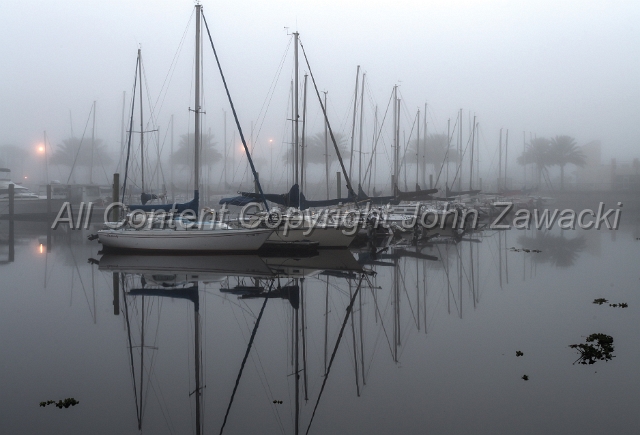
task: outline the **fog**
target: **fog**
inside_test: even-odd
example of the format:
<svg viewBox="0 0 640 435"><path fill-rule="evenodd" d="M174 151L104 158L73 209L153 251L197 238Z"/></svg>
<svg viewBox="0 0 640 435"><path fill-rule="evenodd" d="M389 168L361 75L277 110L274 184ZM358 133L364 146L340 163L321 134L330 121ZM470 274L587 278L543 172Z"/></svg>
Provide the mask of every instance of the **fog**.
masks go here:
<svg viewBox="0 0 640 435"><path fill-rule="evenodd" d="M428 103L428 133L446 133L448 118L454 123L459 109L463 109L464 143L467 139L469 121L475 114L480 125L481 175L495 177L499 129L509 129L515 148L509 155L509 167L516 168L516 157L522 153L522 136L574 136L578 145L601 140L603 162L615 158L627 162L639 156L640 70L640 4L636 2L469 1L393 2L366 1L332 1L202 2L245 135L253 139L259 172L285 183L285 148L290 136L289 89L293 71L291 32L298 30L320 91L328 91L329 118L335 131L346 135L349 143L356 67L366 72L365 111L365 148L371 147L374 105L383 114L393 87L397 83L403 103L401 138L408 138L415 112ZM0 145L14 145L29 152L26 172L40 172L37 150L46 130L51 153L71 135L91 137L90 109L96 100L96 137L102 140L114 163L99 171L103 183L115 169L120 153L123 90L127 92L125 110L128 114L137 50L141 46L145 76L145 105L153 106L160 146L167 158L169 118L174 115L176 148L180 137L193 129L189 109L193 107L193 1L84 2L40 1L27 2L8 0L0 8L0 56L2 60L0 96ZM222 112L226 109L228 142L233 138L233 122L205 32L204 41L204 132L211 130L222 153ZM313 87L309 84L308 135L323 131L323 122ZM380 158L377 171L391 172L385 157ZM68 171L50 169L52 178L66 178ZM314 180L325 172L316 164L310 175ZM300 75L308 71L301 53ZM237 173L243 160L238 152L235 162ZM387 133L384 145L388 148L391 134ZM269 139L275 143L272 157Z"/></svg>

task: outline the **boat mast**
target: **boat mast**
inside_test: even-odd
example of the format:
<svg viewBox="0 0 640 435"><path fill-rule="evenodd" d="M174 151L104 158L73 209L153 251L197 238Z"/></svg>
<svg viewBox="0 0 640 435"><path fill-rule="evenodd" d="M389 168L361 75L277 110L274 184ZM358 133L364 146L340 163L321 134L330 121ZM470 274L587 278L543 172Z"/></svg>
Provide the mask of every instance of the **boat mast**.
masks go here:
<svg viewBox="0 0 640 435"><path fill-rule="evenodd" d="M526 155L526 133L527 132L523 131L523 155L522 153L523 159L523 164L524 180L523 189L527 188L526 187L527 180L526 163L526 158L525 153Z"/></svg>
<svg viewBox="0 0 640 435"><path fill-rule="evenodd" d="M292 187L296 182L295 177L295 164L294 162L296 154L295 135L295 130L294 95L294 90L293 79L290 84L291 104L291 120L292 124L291 129L291 174L292 176L291 183ZM286 156L289 156L288 152ZM289 157L286 158L289 160Z"/></svg>
<svg viewBox="0 0 640 435"><path fill-rule="evenodd" d="M328 323L329 301L329 277L327 274L326 279L325 307L325 313L324 346L324 374L326 377L327 371L327 357L328 347L327 349L328 341Z"/></svg>
<svg viewBox="0 0 640 435"><path fill-rule="evenodd" d="M478 121L475 125L476 133L476 170L477 186L480 190L482 188L480 175L479 168L480 168L479 163L480 162L479 155L479 123Z"/></svg>
<svg viewBox="0 0 640 435"><path fill-rule="evenodd" d="M306 181L305 162L305 149L306 129L307 95L307 79L308 75L306 73L304 76L303 93L303 111L302 128L301 151L301 171L300 192L303 193L306 186L305 179Z"/></svg>
<svg viewBox="0 0 640 435"><path fill-rule="evenodd" d="M473 126L471 129L471 157L469 160L469 189L470 191L473 187L472 188L473 182L473 148L475 144L476 140L476 115L473 115Z"/></svg>
<svg viewBox="0 0 640 435"><path fill-rule="evenodd" d="M353 154L354 150L354 144L355 126L357 106L358 90L358 84L360 65L357 65L357 72L355 85L354 98L353 116L351 137L350 155L349 174L349 179L352 179Z"/></svg>
<svg viewBox="0 0 640 435"><path fill-rule="evenodd" d="M502 176L502 129L503 131L502 127L500 130L499 147L499 162L498 167L499 171L498 176L498 193L500 193L501 185L500 187Z"/></svg>
<svg viewBox="0 0 640 435"><path fill-rule="evenodd" d="M398 194L397 193L397 187L399 184L399 179L400 165L401 165L399 156L400 152L400 134L399 132L400 128L401 106L401 100L398 98L396 98L396 103L397 107L396 114L397 118L396 125L396 133L395 131L396 136L395 140L396 146L396 163L397 167L396 172L397 172L396 176L396 180L394 188L394 195Z"/></svg>
<svg viewBox="0 0 640 435"><path fill-rule="evenodd" d="M194 390L196 409L196 434L200 435L202 427L201 422L201 385L200 387L201 379L200 380L201 372L201 368L200 331L201 326L199 308L199 302L194 303L194 329L195 333L194 340L194 349L195 353L194 357L195 365L195 392Z"/></svg>
<svg viewBox="0 0 640 435"><path fill-rule="evenodd" d="M463 146L462 141L463 141L462 128L462 107L459 112L459 120L458 125L459 129L458 134L458 149L459 157L458 168L460 169L455 172L459 172L458 183L458 191L460 192L462 189L462 172L463 154L462 150Z"/></svg>
<svg viewBox="0 0 640 435"><path fill-rule="evenodd" d="M138 51L139 67L138 71L139 75L140 90L139 94L140 102L140 141L141 163L141 184L142 192L145 193L144 172L144 144L143 111L142 83L142 67L141 50L139 47Z"/></svg>
<svg viewBox="0 0 640 435"><path fill-rule="evenodd" d="M93 184L93 178L92 180L93 172L93 162L94 158L95 140L95 132L96 110L96 101L94 101L93 104L93 112L92 131L91 152L91 156L90 177L89 184Z"/></svg>
<svg viewBox="0 0 640 435"><path fill-rule="evenodd" d="M419 176L419 171L420 163L419 159L420 139L420 110L418 107L417 116L417 121L416 119L417 128L416 151L416 190L418 190Z"/></svg>
<svg viewBox="0 0 640 435"><path fill-rule="evenodd" d="M448 140L447 144L447 148L445 156L446 164L446 173L445 192L445 196L448 197L449 195L448 191L449 189L448 180L449 182L449 164L450 160L449 153L451 145L450 126L450 117L448 120L447 138Z"/></svg>
<svg viewBox="0 0 640 435"><path fill-rule="evenodd" d="M357 396L360 397L359 375L358 372L358 358L357 352L355 330L354 319L354 315L351 316L351 323L352 337L354 357L354 364L355 374L356 388ZM355 303L355 299L352 293L352 283L349 279L349 294L350 300L353 299Z"/></svg>
<svg viewBox="0 0 640 435"><path fill-rule="evenodd" d="M175 198L174 177L174 166L172 161L170 165L170 172L171 194L171 199L172 203L175 202ZM173 161L174 147L174 116L172 113L171 118L171 137L170 146L171 148L170 152L171 158Z"/></svg>
<svg viewBox="0 0 640 435"><path fill-rule="evenodd" d="M393 161L393 167L392 184L391 188L394 195L396 193L397 175L398 164L397 141L398 120L397 111L397 85L395 85L393 89L393 148L394 152Z"/></svg>
<svg viewBox="0 0 640 435"><path fill-rule="evenodd" d="M199 192L200 174L200 148L201 144L200 129L200 60L201 48L200 44L201 40L201 10L202 6L200 4L196 4L196 17L195 66L195 99L194 116L195 120L194 141L195 150L194 167L194 191Z"/></svg>
<svg viewBox="0 0 640 435"><path fill-rule="evenodd" d="M377 164L376 141L377 143L376 137L376 133L378 129L378 107L376 104L374 115L374 124L372 144L373 170L369 174L369 190L370 188L371 180L371 176L373 172L373 176L374 192L377 181Z"/></svg>
<svg viewBox="0 0 640 435"><path fill-rule="evenodd" d="M509 131L507 128L506 132L505 147L505 160L504 164L505 168L504 175L505 180L504 181L504 186L506 190L507 188L507 175L508 159L507 161L508 153L508 147Z"/></svg>
<svg viewBox="0 0 640 435"><path fill-rule="evenodd" d="M293 314L295 317L295 323L294 327L295 333L294 341L295 363L295 370L294 374L295 378L295 435L299 434L300 406L300 400L299 396L300 392L299 380L300 382L299 367L299 308L293 307ZM298 278L294 279L299 290L298 282Z"/></svg>
<svg viewBox="0 0 640 435"><path fill-rule="evenodd" d="M228 159L228 150L227 133L226 112L223 108L223 119L224 149L224 183L225 183L223 191L227 192L226 191L228 182L228 163L227 165Z"/></svg>
<svg viewBox="0 0 640 435"><path fill-rule="evenodd" d="M299 33L294 31L294 91L293 95L294 103L294 118L293 116L294 127L294 184L300 184L299 173L299 128L298 124L299 112L299 103L298 98L299 92L298 88L299 84L299 80L298 76L299 72L298 59L298 44Z"/></svg>
<svg viewBox="0 0 640 435"><path fill-rule="evenodd" d="M358 165L359 163L358 170L358 184L359 186L363 183L362 176L362 150L363 128L363 117L364 89L365 83L366 73L363 73L363 78L361 90L360 103L360 109L359 132L359 146Z"/></svg>
<svg viewBox="0 0 640 435"><path fill-rule="evenodd" d="M118 164L118 169L121 170L122 166L122 159L124 154L125 144L125 107L126 91L123 91L122 106L121 124L120 151L120 156Z"/></svg>
<svg viewBox="0 0 640 435"><path fill-rule="evenodd" d="M326 188L326 199L329 200L329 170L328 147L328 140L327 123L325 120L325 131L324 135L325 147L325 166ZM324 103L325 109L327 106L327 95L328 91L324 91ZM326 360L325 363L326 366Z"/></svg>
<svg viewBox="0 0 640 435"><path fill-rule="evenodd" d="M425 102L424 119L424 144L422 160L422 183L424 189L426 185L426 165L427 143L427 102ZM432 188L433 186L428 187Z"/></svg>
<svg viewBox="0 0 640 435"><path fill-rule="evenodd" d="M145 298L143 294L141 305L142 306L141 313L141 341L140 350L141 354L140 359L140 389L139 406L140 412L139 429L141 429L142 422L143 404L143 395L144 391L143 389L144 367L144 346L145 348L144 339L144 332L145 310Z"/></svg>

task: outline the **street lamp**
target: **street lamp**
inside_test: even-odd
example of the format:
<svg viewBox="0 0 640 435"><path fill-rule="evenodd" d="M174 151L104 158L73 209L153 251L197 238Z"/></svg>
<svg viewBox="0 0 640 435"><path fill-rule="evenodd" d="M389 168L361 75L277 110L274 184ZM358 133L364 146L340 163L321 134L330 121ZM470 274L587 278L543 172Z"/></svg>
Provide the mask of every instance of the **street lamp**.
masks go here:
<svg viewBox="0 0 640 435"><path fill-rule="evenodd" d="M46 132L45 130L44 135L43 142L37 146L37 153L43 155L44 157L44 171L46 179L46 182L48 185L49 181L48 167L47 144L47 137Z"/></svg>

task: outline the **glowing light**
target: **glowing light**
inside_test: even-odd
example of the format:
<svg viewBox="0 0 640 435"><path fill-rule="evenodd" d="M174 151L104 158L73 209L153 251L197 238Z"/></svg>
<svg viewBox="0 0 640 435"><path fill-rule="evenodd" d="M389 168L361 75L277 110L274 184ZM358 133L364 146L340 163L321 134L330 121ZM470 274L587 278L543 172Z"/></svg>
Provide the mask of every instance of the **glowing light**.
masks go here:
<svg viewBox="0 0 640 435"><path fill-rule="evenodd" d="M38 152L40 153L44 153L45 151L45 147L41 145L38 148Z"/></svg>
<svg viewBox="0 0 640 435"><path fill-rule="evenodd" d="M44 251L43 248L43 244L41 243L39 246L39 251L41 255Z"/></svg>
<svg viewBox="0 0 640 435"><path fill-rule="evenodd" d="M25 176L24 175L24 179L27 179L29 177Z"/></svg>

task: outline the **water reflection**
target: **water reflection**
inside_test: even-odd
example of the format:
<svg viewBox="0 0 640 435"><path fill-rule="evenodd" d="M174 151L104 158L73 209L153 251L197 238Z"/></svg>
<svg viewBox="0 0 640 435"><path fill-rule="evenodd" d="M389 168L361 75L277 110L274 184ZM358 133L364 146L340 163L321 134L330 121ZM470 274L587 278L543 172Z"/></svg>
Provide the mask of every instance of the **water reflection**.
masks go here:
<svg viewBox="0 0 640 435"><path fill-rule="evenodd" d="M201 323L199 309L199 284L218 284L222 293L236 295L241 300L264 299L263 306L257 318L224 419L223 426L226 422L244 366L268 300L278 298L287 300L291 306L292 331L291 329L296 398L296 434L299 430L300 402L300 376L302 372L305 401L309 400L308 387L306 324L305 279L325 273L327 285L329 276L340 276L349 281L356 275L361 275L360 283L366 274L349 250L321 250L317 255L298 257L259 256L253 255L211 256L119 254L105 254L98 260L90 259L90 263L99 265L99 271L113 273L114 314L119 314L120 292L122 287L125 317L138 429L142 429L144 405L144 376L153 364L155 345L145 345L145 332L154 305L153 297L186 299L192 302L194 307L194 358L195 388L191 393L195 398L195 421L196 433L200 434L203 427L201 403L202 354L200 350ZM132 337L131 320L134 316L139 322L139 340ZM324 371L327 379L331 366L331 360ZM353 299L347 310L347 318L352 311ZM152 358L145 366L145 353L149 359L149 350ZM325 363L328 344L325 340ZM137 369L134 360L139 362Z"/></svg>
<svg viewBox="0 0 640 435"><path fill-rule="evenodd" d="M123 288L124 315L125 319L131 376L138 430L142 430L144 414L146 407L145 396L149 390L144 388L150 382L149 378L153 370L154 360L157 349L157 329L150 331L154 323L160 323L160 305L156 298L183 299L193 304L194 333L194 369L195 389L188 395L194 397L196 414L195 419L196 434L200 434L202 426L201 417L202 413L201 400L202 394L201 377L202 355L200 350L201 322L200 318L198 285L197 281L177 281L177 275L189 275L187 271L163 276L153 274L148 282L145 274L139 273L115 272L113 281L114 307L119 306L119 287ZM131 325L135 322L138 334L136 335ZM153 337L151 343L146 335ZM114 308L114 314L118 314Z"/></svg>
<svg viewBox="0 0 640 435"><path fill-rule="evenodd" d="M555 335L569 324L581 322L579 331L601 331L615 335L619 356L606 366L636 359L627 353L629 335L609 324L589 327L607 316L620 320L635 315L636 295L612 292L582 295L573 291L575 276L568 268L581 272L604 267L616 253L608 233L482 231L459 238L434 238L414 245L366 246L359 250L320 251L317 256L192 256L99 254L96 245L87 241L81 231L48 234L44 226L16 224L14 231L15 262L3 264L3 279L12 287L19 281L23 292L6 292L0 318L36 349L52 339L69 341L55 330L79 330L68 346L77 348L85 369L100 381L104 367L88 362L91 354L102 354L111 372L110 382L96 381L117 401L101 409L98 390L78 386L62 391L60 385L71 384L77 369L59 370L60 383L45 394L33 384L38 401L52 397L75 397L83 403L72 411L88 409L120 416L110 429L127 434L141 430L162 433L219 431L226 419L225 433L267 432L318 433L329 431L388 433L394 424L407 424L406 434L428 429L441 433L460 432L464 427L440 423L437 416L447 412L452 397L471 396L467 405L486 394L477 379L486 379L502 391L511 392L513 380L521 385L524 372L533 383L561 396L572 389L554 384L575 359L566 339ZM3 337L8 373L26 373L22 346ZM561 310L569 304L539 284L551 280L567 289L566 296L587 306L574 315ZM631 302L626 310L608 310L585 316L595 297ZM53 326L32 334L34 321L12 313L27 302L39 321L50 321ZM460 412L501 431L490 417L470 407ZM0 415L4 421L17 421L10 413L27 412L12 405ZM0 253L8 254L8 225L4 225ZM631 249L621 243L638 228L619 232L616 246ZM534 395L520 401L554 412L538 402L542 397ZM504 402L513 422L523 421L515 408ZM28 424L45 427L51 423L40 415ZM525 365L536 358L563 363L549 364ZM87 421L68 433L84 433L91 423ZM539 253L511 252L511 247L543 251ZM3 374L3 384L11 391L15 382ZM63 361L63 351L53 352L50 358ZM550 338L536 348L540 335ZM515 350L525 351L516 364ZM530 337L526 326L536 326Z"/></svg>
<svg viewBox="0 0 640 435"><path fill-rule="evenodd" d="M537 263L548 263L556 267L563 268L573 267L580 255L586 248L586 238L582 236L567 238L562 230L560 235L556 235L543 231L536 231L533 236L529 236L525 235L518 237L518 243L522 248L541 251L533 257L533 261Z"/></svg>

